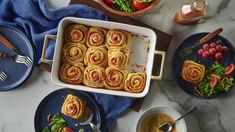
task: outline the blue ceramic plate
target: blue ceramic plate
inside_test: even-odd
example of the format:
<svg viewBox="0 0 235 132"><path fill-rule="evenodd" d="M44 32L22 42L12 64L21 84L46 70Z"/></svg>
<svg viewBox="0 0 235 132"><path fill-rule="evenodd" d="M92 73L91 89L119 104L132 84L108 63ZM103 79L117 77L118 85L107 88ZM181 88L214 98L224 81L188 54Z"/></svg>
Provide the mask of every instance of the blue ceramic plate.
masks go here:
<svg viewBox="0 0 235 132"><path fill-rule="evenodd" d="M57 112L59 113L66 122L68 126L74 130L74 132L78 132L79 129L82 128L86 131L90 130L91 132L92 130L89 125L81 126L77 120L67 116L61 113L61 108L63 103L65 99L68 94L72 94L80 97L87 101L86 104L87 107L91 110L92 110L94 115L93 118L92 122L98 127L100 127L101 123L101 118L99 109L94 100L87 94L81 91L70 89L65 88L65 89L56 90L48 95L42 100L37 109L35 115L34 123L36 132L42 132L42 131L49 123L47 119L48 115L53 115Z"/></svg>
<svg viewBox="0 0 235 132"><path fill-rule="evenodd" d="M182 59L179 55L179 51L180 51L186 47L194 45L197 41L209 33L197 33L199 34L195 34L188 37L182 42L175 52L173 57L172 66L172 71L173 75L177 82L180 87L187 93L195 97L206 99L210 99L215 98L227 92L223 92L219 93L215 96L205 97L199 95L194 89L195 85L186 81L182 79L181 74L181 72L182 66L185 60L192 60L201 64L204 64L205 67L211 66L215 61L208 58L206 59L202 58L197 52L202 46L197 46L190 55L189 55ZM235 50L233 45L228 40L223 37L219 35L218 35L206 43L209 43L214 42L218 40L222 40L223 41L223 45L227 46L229 48L229 52L227 53L223 53L223 59L220 63L224 66L226 66L231 63L234 63ZM235 72L233 72L232 76L235 78Z"/></svg>
<svg viewBox="0 0 235 132"><path fill-rule="evenodd" d="M0 81L0 91L5 91L13 89L17 87L25 81L30 75L33 69L34 65L27 67L26 65L17 63L9 59L4 58L0 58L0 69L2 70L8 75L8 79L3 82ZM6 38L19 50L23 53L27 55L31 58L34 63L35 60L35 54L33 45L30 42L24 34L19 30L11 26L1 25L0 26L0 34L1 34ZM16 54L16 53L7 47L0 41L0 51L3 52L7 53L8 55L12 55Z"/></svg>

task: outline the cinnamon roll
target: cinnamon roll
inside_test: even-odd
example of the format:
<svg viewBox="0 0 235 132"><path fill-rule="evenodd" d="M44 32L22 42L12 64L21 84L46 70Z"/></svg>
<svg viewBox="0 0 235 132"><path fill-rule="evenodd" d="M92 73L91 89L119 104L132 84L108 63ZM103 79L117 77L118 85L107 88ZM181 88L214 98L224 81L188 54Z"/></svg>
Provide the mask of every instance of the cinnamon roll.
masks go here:
<svg viewBox="0 0 235 132"><path fill-rule="evenodd" d="M106 47L109 49L121 49L125 50L125 51L130 49L130 46L132 35L131 33L123 30L114 29L110 29L112 30L109 30L107 34Z"/></svg>
<svg viewBox="0 0 235 132"><path fill-rule="evenodd" d="M63 46L63 51L62 60L63 62L74 63L80 62L83 63L84 59L87 49L87 48L84 44L68 43Z"/></svg>
<svg viewBox="0 0 235 132"><path fill-rule="evenodd" d="M124 90L126 91L135 93L143 91L143 90L145 86L146 78L146 74L144 73L129 73L125 81Z"/></svg>
<svg viewBox="0 0 235 132"><path fill-rule="evenodd" d="M101 67L97 66L89 66L85 68L84 74L84 78L83 83L87 86L98 88L98 87L102 87L104 86L105 74L105 69Z"/></svg>
<svg viewBox="0 0 235 132"><path fill-rule="evenodd" d="M61 113L65 114L67 116L71 117L75 119L81 119L84 115L86 106L86 102L80 97L70 94L68 94L64 102L63 103L61 110Z"/></svg>
<svg viewBox="0 0 235 132"><path fill-rule="evenodd" d="M87 40L86 43L88 47L97 46L105 46L105 45L107 30L102 28L97 27L93 27L89 29L88 34Z"/></svg>
<svg viewBox="0 0 235 132"><path fill-rule="evenodd" d="M129 52L125 52L121 50L120 50L112 49L114 50L109 50L108 53L108 64L111 68L112 67L120 69L127 69L128 62L129 56Z"/></svg>
<svg viewBox="0 0 235 132"><path fill-rule="evenodd" d="M120 70L115 68L109 67L107 67L106 70L106 74L105 87L109 89L116 90L122 90L124 86L124 82L126 78L128 72L125 70Z"/></svg>
<svg viewBox="0 0 235 132"><path fill-rule="evenodd" d="M84 61L85 65L93 65L100 66L105 68L107 65L108 58L107 54L107 50L105 48L101 47L92 47L88 49L86 53Z"/></svg>
<svg viewBox="0 0 235 132"><path fill-rule="evenodd" d="M204 77L205 71L205 66L201 64L199 64L195 62L190 60L186 60L186 62L185 60L182 68L181 75L184 80L194 84L196 84L200 82L201 82Z"/></svg>
<svg viewBox="0 0 235 132"><path fill-rule="evenodd" d="M86 26L77 24L70 24L72 25L68 25L65 30L65 38L66 42L82 43L85 44L87 38L88 28Z"/></svg>
<svg viewBox="0 0 235 132"><path fill-rule="evenodd" d="M60 67L60 79L64 82L72 84L78 84L82 83L83 79L83 76L84 68L83 64L77 63L73 64L65 63Z"/></svg>

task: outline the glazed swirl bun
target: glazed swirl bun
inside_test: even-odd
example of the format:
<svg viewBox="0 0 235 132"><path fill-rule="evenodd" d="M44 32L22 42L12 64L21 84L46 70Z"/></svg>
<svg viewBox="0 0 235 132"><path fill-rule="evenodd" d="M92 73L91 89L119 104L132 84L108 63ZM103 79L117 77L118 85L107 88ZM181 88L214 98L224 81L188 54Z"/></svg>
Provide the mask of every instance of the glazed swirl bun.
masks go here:
<svg viewBox="0 0 235 132"><path fill-rule="evenodd" d="M188 60L184 61L184 62L181 73L182 78L186 81L196 84L200 82L201 82L204 77L205 71L205 66L197 63L193 61L189 60Z"/></svg>
<svg viewBox="0 0 235 132"><path fill-rule="evenodd" d="M66 82L72 84L78 84L82 83L83 79L83 76L84 68L83 64L76 63L74 64L64 63L60 68L60 79L64 82Z"/></svg>
<svg viewBox="0 0 235 132"><path fill-rule="evenodd" d="M105 69L101 67L97 66L89 66L85 68L84 74L84 78L83 83L87 86L93 87L97 88L102 87L104 86L105 74Z"/></svg>
<svg viewBox="0 0 235 132"><path fill-rule="evenodd" d="M97 46L105 46L105 45L107 30L102 28L96 27L91 27L88 32L88 35L86 43L88 47Z"/></svg>
<svg viewBox="0 0 235 132"><path fill-rule="evenodd" d="M81 98L77 96L70 94L68 94L62 106L61 111L61 112L67 116L71 117L75 119L81 119L84 115L85 110L86 106L86 102Z"/></svg>
<svg viewBox="0 0 235 132"><path fill-rule="evenodd" d="M79 62L83 63L84 59L87 49L87 48L84 44L68 43L64 45L63 50L63 54L62 58L63 62L74 63Z"/></svg>
<svg viewBox="0 0 235 132"><path fill-rule="evenodd" d="M106 74L105 87L109 89L116 90L122 90L124 86L124 82L126 78L127 74L127 71L125 70L120 70L115 68L109 67L107 67L106 70Z"/></svg>
<svg viewBox="0 0 235 132"><path fill-rule="evenodd" d="M114 50L109 50L108 53L108 65L111 67L122 69L127 69L128 62L129 56L129 54L124 52L125 51L120 50L112 49Z"/></svg>
<svg viewBox="0 0 235 132"><path fill-rule="evenodd" d="M105 68L107 65L108 60L107 51L105 48L101 47L92 47L88 49L86 53L84 61L85 65L93 65L100 66Z"/></svg>
<svg viewBox="0 0 235 132"><path fill-rule="evenodd" d="M85 44L87 38L88 28L86 26L77 24L70 24L72 25L68 25L65 31L65 38L66 42L81 43Z"/></svg>
<svg viewBox="0 0 235 132"><path fill-rule="evenodd" d="M112 30L109 30L107 34L106 47L109 49L118 49L129 50L130 48L131 39L132 35L131 33L123 30L114 29L110 29Z"/></svg>
<svg viewBox="0 0 235 132"><path fill-rule="evenodd" d="M145 73L129 73L125 81L124 90L126 91L135 93L143 91L144 87L145 87L146 77Z"/></svg>

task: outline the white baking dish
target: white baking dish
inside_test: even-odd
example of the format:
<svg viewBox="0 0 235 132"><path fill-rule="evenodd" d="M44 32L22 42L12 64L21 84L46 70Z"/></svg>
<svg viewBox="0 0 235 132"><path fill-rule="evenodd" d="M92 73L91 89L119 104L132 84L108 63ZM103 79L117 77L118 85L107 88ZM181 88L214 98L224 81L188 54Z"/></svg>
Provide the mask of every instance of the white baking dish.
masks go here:
<svg viewBox="0 0 235 132"><path fill-rule="evenodd" d="M102 93L105 94L122 96L133 97L143 97L148 93L151 79L155 79L160 80L162 77L164 63L165 57L165 52L155 50L157 39L156 35L154 31L148 28L119 23L107 21L80 18L68 17L62 20L59 24L58 30L58 34L56 36L50 35L45 36L44 46L42 56L42 62L47 63L52 63L51 78L53 82L57 84L62 86L90 92ZM124 91L118 91L106 89L101 89L93 88L82 85L78 85L70 84L63 82L59 79L59 69L61 65L61 53L63 45L63 37L65 26L71 23L77 23L86 25L90 26L101 27L109 29L122 29L133 33L135 36L131 45L131 51L128 68L129 71L145 71L147 75L145 87L143 91L139 93L132 93ZM47 46L48 38L56 38L56 42L53 61L45 58L45 50ZM154 54L158 54L162 56L162 60L160 70L159 76L152 76L152 69L154 57Z"/></svg>

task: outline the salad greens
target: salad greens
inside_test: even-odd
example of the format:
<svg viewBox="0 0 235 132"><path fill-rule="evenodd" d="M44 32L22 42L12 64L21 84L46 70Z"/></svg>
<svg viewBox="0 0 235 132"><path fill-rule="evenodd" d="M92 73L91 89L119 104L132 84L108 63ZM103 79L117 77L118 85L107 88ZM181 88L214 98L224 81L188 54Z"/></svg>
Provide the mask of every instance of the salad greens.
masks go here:
<svg viewBox="0 0 235 132"><path fill-rule="evenodd" d="M197 89L200 93L202 96L211 97L209 96L214 96L222 92L227 91L233 86L233 82L234 78L231 76L226 76L225 73L225 69L222 65L217 62L216 61L213 65L207 68L205 75L202 81L198 84ZM215 87L212 87L211 84L212 82L213 84L212 73L214 77L215 75L217 80Z"/></svg>
<svg viewBox="0 0 235 132"><path fill-rule="evenodd" d="M133 10L131 6L131 0L113 0L113 3L119 5L116 7L120 10L122 10L126 12L133 12Z"/></svg>
<svg viewBox="0 0 235 132"><path fill-rule="evenodd" d="M49 127L44 128L42 132L58 132L62 131L64 126L66 126L66 121L58 114L60 113L55 113L53 117L48 121L50 121L49 126L51 126L51 129L47 128Z"/></svg>
<svg viewBox="0 0 235 132"><path fill-rule="evenodd" d="M73 132L73 130L71 128L67 127L66 121L61 117L59 113L55 113L53 117L50 119L50 113L48 116L49 126L52 126L49 128L50 127L46 127L41 131L44 132ZM80 128L78 132L84 132L84 129Z"/></svg>
<svg viewBox="0 0 235 132"><path fill-rule="evenodd" d="M149 3L153 1L154 0L111 0L111 2L110 4L110 0L104 0L109 4L107 5L111 5L115 8L119 10L121 10L127 12L132 12L136 9L140 9L145 8L147 7L146 3Z"/></svg>

